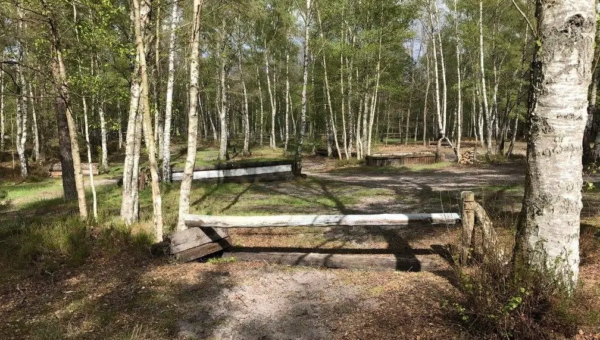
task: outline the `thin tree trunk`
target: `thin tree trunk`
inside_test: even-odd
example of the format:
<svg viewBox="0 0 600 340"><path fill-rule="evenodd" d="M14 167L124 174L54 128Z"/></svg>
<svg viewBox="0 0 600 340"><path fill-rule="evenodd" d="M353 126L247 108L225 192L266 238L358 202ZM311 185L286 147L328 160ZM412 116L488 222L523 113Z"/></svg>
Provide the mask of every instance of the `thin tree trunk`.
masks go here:
<svg viewBox="0 0 600 340"><path fill-rule="evenodd" d="M447 96L447 86L446 71L442 40L441 35L441 28L439 20L439 11L437 1L434 1L435 15L438 29L437 34L439 46L439 53L441 70L442 78L442 93L443 97L442 106L442 125L443 127L442 138L446 138L447 120L447 109L448 105Z"/></svg>
<svg viewBox="0 0 600 340"><path fill-rule="evenodd" d="M82 96L82 108L84 119L84 125L85 135L87 154L88 167L89 171L90 184L92 192L93 204L93 216L95 221L99 220L98 219L97 206L97 198L95 186L94 181L94 177L92 169L92 162L91 147L89 133L89 129L88 114L86 98Z"/></svg>
<svg viewBox="0 0 600 340"><path fill-rule="evenodd" d="M17 151L19 158L21 170L21 175L24 179L28 176L28 161L26 153L27 127L28 115L26 91L27 85L20 65L17 65L17 75L19 79L19 91L16 110L17 116Z"/></svg>
<svg viewBox="0 0 600 340"><path fill-rule="evenodd" d="M308 105L307 96L308 76L309 58L310 19L311 9L311 0L306 0L306 9L304 15L304 20L305 26L303 48L303 72L302 105L299 136L297 144L296 159L296 175L300 175L302 172L302 161L303 145L305 136L307 121L307 109Z"/></svg>
<svg viewBox="0 0 600 340"><path fill-rule="evenodd" d="M35 107L35 103L34 94L31 83L29 81L28 86L29 100L31 108L33 124L32 129L33 127L34 146L33 153L33 157L35 161L39 163L41 159L40 158L40 146L39 133L37 119L37 115Z"/></svg>
<svg viewBox="0 0 600 340"><path fill-rule="evenodd" d="M342 129L342 134L345 157L350 160L351 154L349 151L348 142L348 129L346 121L345 104L345 99L344 76L344 59L343 48L340 54L340 80L341 102ZM346 44L345 43L343 24L342 25L342 44ZM350 140L350 144L352 143Z"/></svg>
<svg viewBox="0 0 600 340"><path fill-rule="evenodd" d="M171 19L169 45L167 90L165 104L164 131L163 149L162 178L163 182L169 182L171 179L171 154L170 150L171 146L171 135L172 115L173 97L175 73L175 56L176 52L175 47L177 22L178 8L177 1L173 1Z"/></svg>
<svg viewBox="0 0 600 340"><path fill-rule="evenodd" d="M5 96L4 95L4 71L0 70L0 151L4 151L5 149L5 122L4 107L5 109L4 100Z"/></svg>
<svg viewBox="0 0 600 340"><path fill-rule="evenodd" d="M327 104L329 109L329 119L332 133L335 145L337 151L337 155L340 160L342 159L342 151L340 148L337 134L337 130L334 117L334 113L332 104L328 73L327 66L326 54L324 52L322 56L322 61L324 72L325 88L327 100ZM319 29L321 40L324 41L324 36L323 32L322 23L319 10L316 8L317 17L319 24ZM342 106L344 106L343 95L342 93ZM345 131L344 134L344 144L346 143L345 140ZM341 79L343 87L343 75ZM346 148L345 144L343 148ZM344 151L347 153L347 150ZM341 118L344 119L344 117ZM345 120L344 123L345 126Z"/></svg>
<svg viewBox="0 0 600 340"><path fill-rule="evenodd" d="M105 115L104 108L103 109L104 103L100 101L98 108L99 115L100 119L101 137L101 147L102 153L101 162L101 166L102 171L106 172L109 170L108 155L108 146L107 144L108 134Z"/></svg>
<svg viewBox="0 0 600 340"><path fill-rule="evenodd" d="M425 96L424 100L423 117L423 146L428 146L427 135L427 125L428 103L428 98L431 84L430 71L430 57L428 53L426 53L426 64L427 80Z"/></svg>
<svg viewBox="0 0 600 340"><path fill-rule="evenodd" d="M455 26L457 43L456 44L457 75L457 118L457 139L456 144L455 151L457 158L457 162L460 163L461 161L461 150L462 129L463 113L462 90L461 60L460 52L461 46L460 33L458 23L458 11L457 6L458 0L454 0L454 4L455 18L456 21Z"/></svg>
<svg viewBox="0 0 600 340"><path fill-rule="evenodd" d="M147 141L149 142L147 146L150 166L152 195L154 218L155 240L160 243L163 238L162 206L156 157L156 149L151 122L149 98L149 91L148 72L146 64L146 58L141 26L141 17L139 0L133 0L134 14L135 18L134 22L136 37L137 52L139 56L139 60L141 77L141 99L144 107L143 114L143 128Z"/></svg>
<svg viewBox="0 0 600 340"><path fill-rule="evenodd" d="M481 86L482 92L481 94L483 102L483 110L486 128L485 133L485 139L482 135L482 140L485 140L485 145L487 153L489 154L493 152L492 145L492 135L493 127L491 119L491 113L488 105L488 101L486 85L485 70L484 56L483 23L483 2L484 1L480 0L479 5L480 9L479 32L480 58L480 66Z"/></svg>
<svg viewBox="0 0 600 340"><path fill-rule="evenodd" d="M270 142L270 146L272 149L276 149L275 132L275 125L276 105L275 101L274 92L271 85L269 62L268 49L265 53L265 69L267 81L269 97L270 102L271 106L271 123Z"/></svg>
<svg viewBox="0 0 600 340"><path fill-rule="evenodd" d="M581 145L587 117L588 92L592 77L592 64L597 21L596 0L541 0L537 2L538 35L541 40L536 46L533 64L532 88L528 118L529 128L525 193L516 236L515 259L537 267L548 268L554 271L557 278L574 289L578 281L579 265L580 214L582 207L582 150Z"/></svg>
<svg viewBox="0 0 600 340"><path fill-rule="evenodd" d="M190 103L188 115L188 139L187 154L183 177L181 185L179 205L179 214L177 230L186 230L185 217L189 212L190 204L190 194L196 157L197 147L197 133L198 115L197 111L199 84L199 53L200 25L203 0L194 0L193 7L193 18L190 42L190 77L189 100Z"/></svg>
<svg viewBox="0 0 600 340"><path fill-rule="evenodd" d="M122 121L122 113L120 105L120 101L117 101L118 121L118 146L119 150L121 150L123 146L123 140Z"/></svg>
<svg viewBox="0 0 600 340"><path fill-rule="evenodd" d="M285 131L284 150L288 150L289 136L289 126L290 104L290 93L289 70L289 50L286 50L286 88L285 97L286 105L285 114Z"/></svg>
<svg viewBox="0 0 600 340"><path fill-rule="evenodd" d="M244 76L242 54L243 52L241 43L238 47L238 60L240 75L240 79L242 84L243 94L243 108L242 113L243 117L244 141L242 153L245 156L250 154L249 148L250 140L250 125L249 114L248 93ZM238 27L239 25L239 18L238 20Z"/></svg>
<svg viewBox="0 0 600 340"><path fill-rule="evenodd" d="M228 107L227 96L226 73L226 60L224 55L226 46L226 41L225 30L226 26L225 22L225 18L222 18L221 32L222 36L221 38L222 48L219 53L220 57L220 81L221 97L220 120L220 137L219 160L226 160L228 157L227 153L228 135L228 124L227 119Z"/></svg>
<svg viewBox="0 0 600 340"><path fill-rule="evenodd" d="M263 94L261 85L260 74L258 66L257 67L257 79L259 96L260 104L260 112L259 139L259 143L262 147L263 144L264 124L264 111Z"/></svg>

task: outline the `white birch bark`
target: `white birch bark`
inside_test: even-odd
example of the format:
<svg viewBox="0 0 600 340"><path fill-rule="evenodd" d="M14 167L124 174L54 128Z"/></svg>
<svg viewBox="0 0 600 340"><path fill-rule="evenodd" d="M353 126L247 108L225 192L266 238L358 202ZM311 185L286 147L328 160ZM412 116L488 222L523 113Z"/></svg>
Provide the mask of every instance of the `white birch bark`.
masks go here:
<svg viewBox="0 0 600 340"><path fill-rule="evenodd" d="M259 96L260 106L260 111L259 138L259 142L261 146L263 145L264 129L264 111L263 94L261 84L260 76L260 72L258 66L257 67L257 79Z"/></svg>
<svg viewBox="0 0 600 340"><path fill-rule="evenodd" d="M33 153L33 157L36 162L40 162L40 147L39 134L37 120L37 113L35 107L35 101L32 86L30 81L28 85L29 100L31 108L33 127L32 125L33 135L34 146Z"/></svg>
<svg viewBox="0 0 600 340"><path fill-rule="evenodd" d="M141 14L139 0L133 0L135 22L134 22L136 37L137 52L139 56L139 60L141 77L141 99L143 102L143 128L146 139L149 142L147 146L150 169L153 207L155 239L157 242L161 242L163 238L162 204L159 183L156 155L156 148L153 134L150 114L148 74L144 44L141 26Z"/></svg>
<svg viewBox="0 0 600 340"><path fill-rule="evenodd" d="M108 148L107 143L108 135L106 119L104 109L104 103L100 100L98 107L98 111L100 120L101 136L101 151L102 153L101 158L101 162L100 167L102 171L107 172L109 169L108 156Z"/></svg>
<svg viewBox="0 0 600 340"><path fill-rule="evenodd" d="M177 1L173 1L171 19L169 45L167 90L165 102L165 111L163 141L163 151L162 178L163 182L167 182L171 180L171 154L170 154L172 114L173 96L175 73L175 56L176 52L175 47L178 9Z"/></svg>
<svg viewBox="0 0 600 340"><path fill-rule="evenodd" d="M92 192L93 204L93 216L95 221L99 220L98 219L97 206L97 198L95 186L94 181L94 176L93 171L91 171L92 167L91 144L90 145L89 131L88 112L86 98L82 96L82 108L84 119L84 125L85 135L87 154L88 167L89 171L90 184Z"/></svg>
<svg viewBox="0 0 600 340"><path fill-rule="evenodd" d="M5 100L4 91L4 71L0 70L0 151L4 151L5 147L5 113L4 111L5 107L5 103L4 98Z"/></svg>
<svg viewBox="0 0 600 340"><path fill-rule="evenodd" d="M285 107L286 105L285 114L285 129L284 146L284 150L288 150L289 136L289 126L290 104L290 93L289 70L289 50L286 50L286 82Z"/></svg>
<svg viewBox="0 0 600 340"><path fill-rule="evenodd" d="M26 152L27 131L28 113L26 90L27 86L21 66L17 65L17 72L19 79L19 97L17 111L17 150L19 158L21 170L21 176L25 179L28 175L28 162Z"/></svg>
<svg viewBox="0 0 600 340"><path fill-rule="evenodd" d="M275 126L276 106L275 99L271 83L270 75L270 71L269 52L267 49L264 54L265 62L265 69L267 81L269 97L270 102L271 106L271 123L270 142L270 146L272 149L276 149L275 132Z"/></svg>
<svg viewBox="0 0 600 340"><path fill-rule="evenodd" d="M461 45L460 34L458 20L458 0L454 0L455 23L456 39L456 50L457 72L457 118L457 139L456 144L455 151L457 158L457 162L460 163L461 161L461 148L462 130L463 114L462 91L462 86L461 63L461 54L460 56Z"/></svg>
<svg viewBox="0 0 600 340"><path fill-rule="evenodd" d="M307 121L306 120L308 103L307 92L308 83L309 51L310 26L311 4L311 0L306 0L306 6L304 16L304 25L305 23L304 31L303 54L303 77L302 100L301 104L302 108L300 121L299 136L297 144L298 144L296 154L296 174L298 175L302 173L302 160L303 146L306 130Z"/></svg>
<svg viewBox="0 0 600 340"><path fill-rule="evenodd" d="M479 5L480 12L479 29L480 60L481 91L482 90L481 94L483 102L483 110L485 123L486 127L485 132L485 136L482 136L482 140L485 140L485 144L486 150L488 154L493 151L492 146L492 135L493 127L491 119L491 111L489 107L488 102L485 73L484 52L483 25L483 2L484 1L480 0Z"/></svg>
<svg viewBox="0 0 600 340"><path fill-rule="evenodd" d="M588 91L592 76L592 62L594 53L597 13L595 0L541 0L537 2L538 35L540 42L536 47L533 65L533 83L532 102L528 116L529 121L526 184L520 221L518 228L516 254L526 262L535 266L548 267L556 272L558 278L575 288L579 270L579 249L580 215L582 207L582 140L587 118Z"/></svg>
<svg viewBox="0 0 600 340"><path fill-rule="evenodd" d="M197 150L197 136L198 114L197 106L198 104L199 80L199 55L200 25L203 0L194 0L193 7L193 15L192 28L190 38L190 76L189 98L188 127L188 140L186 161L180 190L179 209L179 216L177 226L177 230L183 230L187 229L184 218L189 213L190 203L190 193L192 182Z"/></svg>
<svg viewBox="0 0 600 340"><path fill-rule="evenodd" d="M219 160L226 160L227 156L228 128L227 114L228 110L226 77L226 60L224 54L226 43L225 27L226 28L225 20L223 17L221 26L222 42L221 40L223 50L220 50L220 92L221 96L220 101L220 137Z"/></svg>

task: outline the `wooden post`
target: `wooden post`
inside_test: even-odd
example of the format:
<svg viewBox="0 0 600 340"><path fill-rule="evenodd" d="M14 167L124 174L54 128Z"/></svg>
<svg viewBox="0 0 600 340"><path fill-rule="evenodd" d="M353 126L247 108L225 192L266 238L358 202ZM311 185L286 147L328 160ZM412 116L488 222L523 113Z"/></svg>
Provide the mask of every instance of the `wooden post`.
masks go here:
<svg viewBox="0 0 600 340"><path fill-rule="evenodd" d="M475 220L475 204L474 193L469 191L461 192L461 219L462 223L461 238L461 247L460 262L464 264L468 261L471 250Z"/></svg>

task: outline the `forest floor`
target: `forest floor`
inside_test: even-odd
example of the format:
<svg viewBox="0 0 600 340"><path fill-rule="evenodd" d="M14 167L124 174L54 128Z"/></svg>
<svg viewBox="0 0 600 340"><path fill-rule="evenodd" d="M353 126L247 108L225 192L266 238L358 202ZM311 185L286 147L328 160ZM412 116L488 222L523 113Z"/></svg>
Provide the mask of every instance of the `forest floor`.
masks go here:
<svg viewBox="0 0 600 340"><path fill-rule="evenodd" d="M11 204L0 211L0 309L0 339L404 339L472 339L468 329L447 303L457 300L456 271L435 253L439 247L457 243L458 229L445 227L377 228L296 228L231 231L235 247L300 248L317 252L321 249L340 251L358 249L364 252L402 254L419 258L424 254L438 258L444 267L433 272L376 271L360 269L322 269L295 267L221 259L182 264L150 256L145 231L151 228L150 221L134 225L132 233L118 222L120 189L109 181L99 188L100 221L80 235L75 217L76 205L60 200L60 184L50 179L34 184L0 183L0 190L6 190ZM423 212L457 212L461 190L472 190L494 220L504 246L510 248L522 196L525 166L522 160L462 167L449 163L398 168L369 168L363 165L310 156L305 162L306 179L275 183L229 184L194 184L191 200L194 213L240 215ZM600 190L592 189L584 192L581 277L582 289L595 298L581 308L585 315L578 339L600 339ZM174 224L177 210L178 184L163 186L165 221L171 228ZM151 215L151 199L147 189L141 196L141 219L147 221ZM390 147L380 151L422 151L423 147ZM592 182L600 181L596 176L585 178Z"/></svg>

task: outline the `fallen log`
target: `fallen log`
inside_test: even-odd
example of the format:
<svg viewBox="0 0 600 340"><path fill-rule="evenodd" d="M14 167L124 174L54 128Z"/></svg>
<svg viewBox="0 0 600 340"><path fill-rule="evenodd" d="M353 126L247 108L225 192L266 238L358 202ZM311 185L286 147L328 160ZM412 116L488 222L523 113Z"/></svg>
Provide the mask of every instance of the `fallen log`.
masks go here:
<svg viewBox="0 0 600 340"><path fill-rule="evenodd" d="M452 225L457 224L460 220L460 216L455 213L436 213L434 214L389 214L367 215L292 215L270 216L218 216L196 215L188 215L184 216L185 224L189 227L237 228L257 228L280 227L297 227L301 226L305 227L362 226L398 226L400 227L417 224L438 225Z"/></svg>

